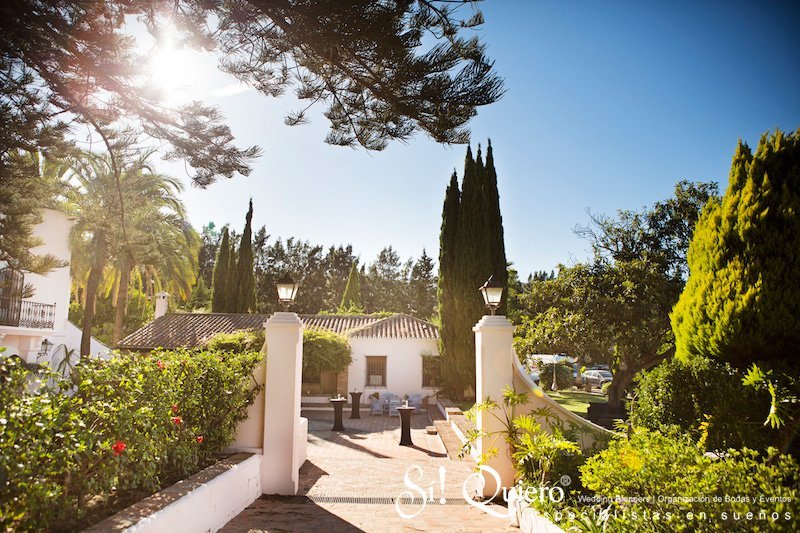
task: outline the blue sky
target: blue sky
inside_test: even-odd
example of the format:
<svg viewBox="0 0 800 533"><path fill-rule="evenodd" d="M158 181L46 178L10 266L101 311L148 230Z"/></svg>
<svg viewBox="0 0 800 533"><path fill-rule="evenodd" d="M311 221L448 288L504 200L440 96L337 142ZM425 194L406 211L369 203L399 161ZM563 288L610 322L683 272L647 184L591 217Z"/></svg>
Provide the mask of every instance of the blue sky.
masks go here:
<svg viewBox="0 0 800 533"><path fill-rule="evenodd" d="M588 245L573 235L572 228L589 220L585 210L609 214L619 209L637 209L670 196L675 183L682 179L727 182L730 159L739 137L754 147L763 132L777 128L792 130L800 125L800 15L794 2L595 2L583 1L505 2L490 0L481 5L487 21L479 32L506 83L507 93L499 103L481 109L471 125L473 145L493 139L508 257L523 274L585 259ZM212 221L241 229L249 197L255 202L254 225L266 225L271 236L293 236L323 245L351 243L364 262L373 260L381 248L391 243L404 259L426 251L436 257L444 188L454 167L461 175L465 146L442 147L420 134L407 144L396 143L380 153L324 145L327 124L317 108L309 126L284 127L282 116L299 105L289 97L271 99L236 87L232 80L200 68L212 58L197 59L194 93L220 106L240 144L258 144L265 150L250 176L219 182L204 190L189 188L183 196L195 226ZM165 164L163 169L177 175L186 175L181 164Z"/></svg>

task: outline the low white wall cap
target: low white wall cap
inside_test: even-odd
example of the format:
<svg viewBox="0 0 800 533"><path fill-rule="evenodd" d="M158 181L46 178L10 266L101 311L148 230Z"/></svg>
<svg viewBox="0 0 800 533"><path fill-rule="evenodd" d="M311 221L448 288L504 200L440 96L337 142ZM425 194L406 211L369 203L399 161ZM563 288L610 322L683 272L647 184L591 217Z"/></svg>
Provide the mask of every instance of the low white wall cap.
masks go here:
<svg viewBox="0 0 800 533"><path fill-rule="evenodd" d="M481 319L473 328L473 331L477 332L486 329L514 329L514 325L503 315L484 315Z"/></svg>
<svg viewBox="0 0 800 533"><path fill-rule="evenodd" d="M264 324L265 327L286 326L292 325L302 327L302 322L297 314L293 312L275 312Z"/></svg>

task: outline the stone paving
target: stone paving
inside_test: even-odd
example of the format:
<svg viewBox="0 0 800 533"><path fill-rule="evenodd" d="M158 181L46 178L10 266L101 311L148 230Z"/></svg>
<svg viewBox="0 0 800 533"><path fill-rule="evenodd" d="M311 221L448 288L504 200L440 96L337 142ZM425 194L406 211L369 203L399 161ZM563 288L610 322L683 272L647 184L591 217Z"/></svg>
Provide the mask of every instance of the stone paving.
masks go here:
<svg viewBox="0 0 800 533"><path fill-rule="evenodd" d="M442 531L455 532L519 531L508 519L496 518L480 509L467 504L463 496L463 485L474 469L474 463L448 460L444 446L437 435L428 435L425 430L432 420L424 413L414 415L412 425L413 447L399 446L400 423L397 417L363 415L361 420L349 420L345 414L345 433L331 432L333 413L309 410L302 413L309 420L308 459L301 469L299 495L290 497L266 496L259 499L225 526L224 532L258 532L315 531L320 533L344 531L388 532L399 531ZM429 496L423 508L422 496L403 482L406 475ZM492 510L505 513L505 507L491 505ZM399 510L414 518L402 518L398 512L398 504Z"/></svg>

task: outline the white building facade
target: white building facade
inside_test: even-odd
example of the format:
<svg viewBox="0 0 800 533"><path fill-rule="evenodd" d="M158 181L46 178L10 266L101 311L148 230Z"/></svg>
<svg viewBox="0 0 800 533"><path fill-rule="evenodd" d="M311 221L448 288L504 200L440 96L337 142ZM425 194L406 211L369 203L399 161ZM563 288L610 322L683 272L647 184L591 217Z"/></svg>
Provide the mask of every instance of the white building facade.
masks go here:
<svg viewBox="0 0 800 533"><path fill-rule="evenodd" d="M67 264L44 275L21 273L0 262L0 347L6 347L5 356L16 355L28 363L57 363L74 349L75 361L80 350L81 330L68 321L71 282L69 262L71 258L69 246L69 234L74 221L60 210L43 209L42 222L35 227L33 233L44 243L31 251L38 255L51 254ZM106 346L92 338L92 355L104 355L109 351ZM20 290L27 285L35 291L30 298L20 298Z"/></svg>

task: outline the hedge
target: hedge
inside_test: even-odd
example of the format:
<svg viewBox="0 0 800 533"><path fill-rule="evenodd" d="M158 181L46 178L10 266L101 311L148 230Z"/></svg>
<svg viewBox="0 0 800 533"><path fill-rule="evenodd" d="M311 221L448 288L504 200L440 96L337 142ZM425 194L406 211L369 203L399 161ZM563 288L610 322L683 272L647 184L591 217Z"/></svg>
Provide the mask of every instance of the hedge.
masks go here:
<svg viewBox="0 0 800 533"><path fill-rule="evenodd" d="M72 382L45 371L34 374L11 359L0 359L0 530L76 530L103 518L121 507L150 494L217 461L217 454L233 440L237 423L246 418L246 410L258 391L251 374L259 359L257 352L191 351L159 351L149 355L116 355L111 360L86 359L77 366Z"/></svg>
<svg viewBox="0 0 800 533"><path fill-rule="evenodd" d="M608 520L606 526L608 531L644 532L657 531L684 531L688 532L737 531L795 531L800 507L800 466L790 455L780 455L774 447L763 454L747 449L732 449L717 457L708 454L689 437L673 432L669 434L635 428L628 438L615 438L607 449L588 459L580 469L583 485L603 502L592 509L595 513L605 510Z"/></svg>

